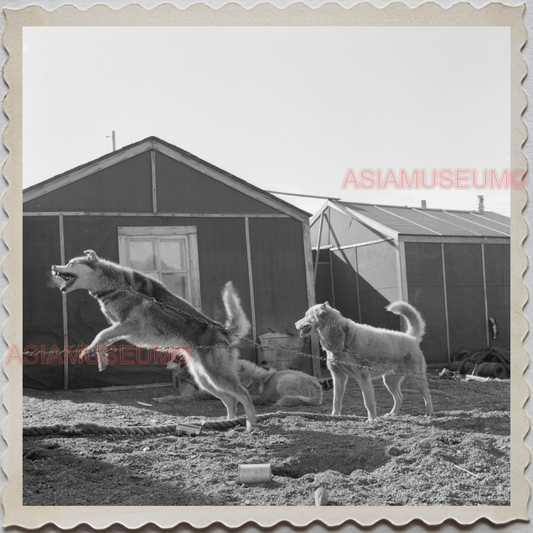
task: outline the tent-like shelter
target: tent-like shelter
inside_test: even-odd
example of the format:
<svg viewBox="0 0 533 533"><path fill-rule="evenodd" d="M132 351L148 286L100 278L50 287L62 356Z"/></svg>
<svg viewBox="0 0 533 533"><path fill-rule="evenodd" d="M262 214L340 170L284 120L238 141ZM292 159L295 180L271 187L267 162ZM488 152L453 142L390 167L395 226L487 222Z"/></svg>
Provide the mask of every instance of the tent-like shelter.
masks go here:
<svg viewBox="0 0 533 533"><path fill-rule="evenodd" d="M446 209L434 209L376 205L329 200L311 219L311 239L314 246L317 302L328 301L346 316L356 321L382 327L400 329L399 318L385 310L386 304L399 299L408 301L422 313L428 330L421 346L429 364L440 365L448 363L453 355L461 350L476 351L491 346L510 348L510 218L495 213Z"/></svg>

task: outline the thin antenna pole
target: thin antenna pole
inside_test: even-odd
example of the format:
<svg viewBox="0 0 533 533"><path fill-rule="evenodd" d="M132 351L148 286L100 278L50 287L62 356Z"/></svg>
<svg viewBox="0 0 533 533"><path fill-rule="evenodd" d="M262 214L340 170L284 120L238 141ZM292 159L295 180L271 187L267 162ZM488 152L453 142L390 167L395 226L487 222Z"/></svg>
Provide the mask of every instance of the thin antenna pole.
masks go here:
<svg viewBox="0 0 533 533"><path fill-rule="evenodd" d="M116 151L116 143L115 130L113 130L112 133L112 147L113 151Z"/></svg>

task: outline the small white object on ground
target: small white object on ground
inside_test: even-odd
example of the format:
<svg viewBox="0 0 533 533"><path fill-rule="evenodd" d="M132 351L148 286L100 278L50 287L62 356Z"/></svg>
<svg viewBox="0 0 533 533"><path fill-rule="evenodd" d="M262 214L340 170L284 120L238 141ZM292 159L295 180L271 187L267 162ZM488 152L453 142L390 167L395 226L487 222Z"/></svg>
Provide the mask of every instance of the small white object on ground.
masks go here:
<svg viewBox="0 0 533 533"><path fill-rule="evenodd" d="M268 482L272 480L272 473L270 464L252 464L248 465L238 465L238 482L245 484Z"/></svg>
<svg viewBox="0 0 533 533"><path fill-rule="evenodd" d="M323 487L319 487L315 492L315 506L327 506L328 502L328 495L327 491Z"/></svg>
<svg viewBox="0 0 533 533"><path fill-rule="evenodd" d="M177 401L181 398L180 397L176 395L167 395L165 396L152 398L152 401L160 403L168 402Z"/></svg>
<svg viewBox="0 0 533 533"><path fill-rule="evenodd" d="M200 425L181 423L177 425L176 429L176 433L179 435L201 435L202 430L202 426Z"/></svg>
<svg viewBox="0 0 533 533"><path fill-rule="evenodd" d="M481 382L487 382L491 380L491 378L489 377L483 377L475 375L465 375L465 380L469 380Z"/></svg>

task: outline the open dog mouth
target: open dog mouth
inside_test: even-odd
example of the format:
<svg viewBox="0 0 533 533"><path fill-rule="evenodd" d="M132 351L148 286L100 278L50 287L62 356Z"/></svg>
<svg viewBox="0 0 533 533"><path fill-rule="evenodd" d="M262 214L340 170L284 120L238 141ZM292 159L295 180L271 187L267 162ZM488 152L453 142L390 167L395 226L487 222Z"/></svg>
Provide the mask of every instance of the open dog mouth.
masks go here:
<svg viewBox="0 0 533 533"><path fill-rule="evenodd" d="M68 287L74 283L77 278L77 276L76 275L64 272L61 272L53 268L52 272L54 277L60 279L64 281L62 285L59 287L61 291L65 291Z"/></svg>
<svg viewBox="0 0 533 533"><path fill-rule="evenodd" d="M312 329L310 325L304 325L300 331L300 337L306 336L306 335L310 333L311 329Z"/></svg>

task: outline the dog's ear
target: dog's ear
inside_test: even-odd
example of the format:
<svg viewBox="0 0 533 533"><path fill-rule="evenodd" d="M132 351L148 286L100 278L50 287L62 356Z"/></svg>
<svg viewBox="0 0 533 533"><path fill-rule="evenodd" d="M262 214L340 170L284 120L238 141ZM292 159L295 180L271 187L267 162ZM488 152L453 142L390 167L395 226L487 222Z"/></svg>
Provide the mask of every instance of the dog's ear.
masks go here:
<svg viewBox="0 0 533 533"><path fill-rule="evenodd" d="M237 369L237 374L242 385L246 388L250 386L252 382L252 380L251 376L249 372L246 372L246 368L243 364L239 364L242 362L239 359Z"/></svg>
<svg viewBox="0 0 533 533"><path fill-rule="evenodd" d="M249 376L239 375L239 378L242 385L246 388L250 387L252 383L252 378Z"/></svg>
<svg viewBox="0 0 533 533"><path fill-rule="evenodd" d="M83 252L87 257L88 260L92 262L94 262L98 261L98 257L96 253L92 250L87 250Z"/></svg>
<svg viewBox="0 0 533 533"><path fill-rule="evenodd" d="M328 302L325 302L325 303L321 305L318 314L318 316L322 316L326 315L328 307Z"/></svg>

